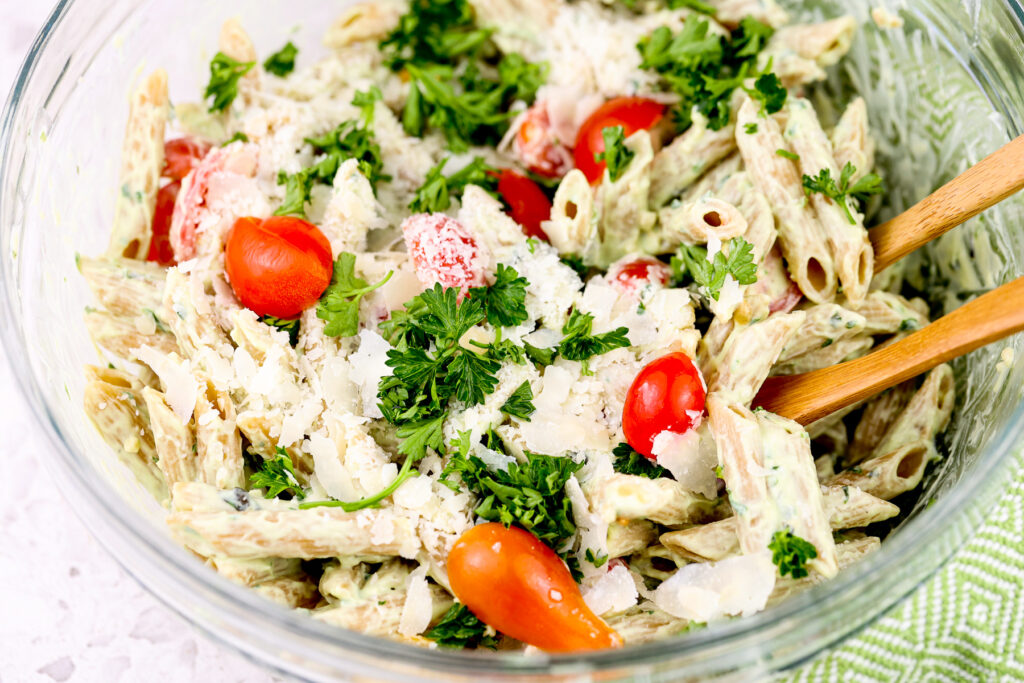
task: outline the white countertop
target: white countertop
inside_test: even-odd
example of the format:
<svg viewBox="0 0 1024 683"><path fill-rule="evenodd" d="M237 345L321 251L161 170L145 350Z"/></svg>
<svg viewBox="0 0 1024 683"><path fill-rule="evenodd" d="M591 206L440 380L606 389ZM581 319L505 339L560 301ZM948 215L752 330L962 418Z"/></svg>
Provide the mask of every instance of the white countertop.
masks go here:
<svg viewBox="0 0 1024 683"><path fill-rule="evenodd" d="M210 641L150 595L125 572L88 533L68 504L55 494L52 480L33 455L48 446L17 391L8 365L0 359L0 433L19 437L6 439L0 483L0 527L5 537L0 545L0 683L104 682L109 683L159 680L163 683L243 682L258 683L281 681L244 659ZM0 97L4 100L26 51L49 11L49 0L0 0Z"/></svg>

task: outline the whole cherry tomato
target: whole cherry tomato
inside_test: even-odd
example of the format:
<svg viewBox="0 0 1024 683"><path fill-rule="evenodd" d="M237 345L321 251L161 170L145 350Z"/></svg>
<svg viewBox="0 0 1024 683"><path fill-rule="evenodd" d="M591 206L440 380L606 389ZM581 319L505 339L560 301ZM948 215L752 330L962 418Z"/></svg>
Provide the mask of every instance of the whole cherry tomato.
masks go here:
<svg viewBox="0 0 1024 683"><path fill-rule="evenodd" d="M648 283L662 287L668 284L671 274L670 268L657 259L652 257L641 256L636 258L624 259L611 265L608 271L608 277L614 286L624 292L629 293L637 292Z"/></svg>
<svg viewBox="0 0 1024 683"><path fill-rule="evenodd" d="M175 204L181 185L181 181L174 181L160 188L157 195L152 225L152 235L147 260L157 263L162 266L167 267L175 264L174 250L169 237Z"/></svg>
<svg viewBox="0 0 1024 683"><path fill-rule="evenodd" d="M182 180L206 155L211 149L209 144L187 137L183 137L166 141L164 146L165 164L162 175L176 181Z"/></svg>
<svg viewBox="0 0 1024 683"><path fill-rule="evenodd" d="M604 152L603 129L622 125L627 138L637 131L651 129L664 117L665 106L655 101L637 97L620 97L608 101L594 112L581 127L577 136L574 152L575 164L584 174L591 184L596 184L602 179L606 164L595 160L594 156Z"/></svg>
<svg viewBox="0 0 1024 683"><path fill-rule="evenodd" d="M448 557L447 568L451 587L456 597L480 619L504 634L547 651L566 652L603 649L622 646L621 637L587 607L566 565L556 553L529 532L516 527L507 528L499 523L485 523L469 529L455 543Z"/></svg>
<svg viewBox="0 0 1024 683"><path fill-rule="evenodd" d="M656 436L665 431L683 433L699 423L705 408L706 389L698 370L686 353L674 352L656 359L644 367L637 376L628 390L623 409L623 429L627 442L637 451L654 461L653 443Z"/></svg>
<svg viewBox="0 0 1024 683"><path fill-rule="evenodd" d="M528 178L513 171L505 169L495 174L498 179L498 191L508 206L510 216L521 225L525 234L529 237L547 241L547 237L540 224L550 219L552 203L537 184Z"/></svg>
<svg viewBox="0 0 1024 683"><path fill-rule="evenodd" d="M322 232L314 225L296 217L274 216L264 220L248 217L238 219L227 236L225 251L226 270L233 290L241 303L259 315L270 315L282 318L294 318L316 303L330 283L333 270L330 244Z"/></svg>
<svg viewBox="0 0 1024 683"><path fill-rule="evenodd" d="M467 288L485 284L485 272L488 259L484 250L471 233L455 219L440 213L429 214L423 213L410 216L401 225L408 253L421 283L431 288L438 282L445 288L459 288L464 294Z"/></svg>
<svg viewBox="0 0 1024 683"><path fill-rule="evenodd" d="M555 178L565 175L572 167L572 153L558 141L552 127L545 102L538 101L526 112L516 135L515 148L520 159L533 172L544 177Z"/></svg>

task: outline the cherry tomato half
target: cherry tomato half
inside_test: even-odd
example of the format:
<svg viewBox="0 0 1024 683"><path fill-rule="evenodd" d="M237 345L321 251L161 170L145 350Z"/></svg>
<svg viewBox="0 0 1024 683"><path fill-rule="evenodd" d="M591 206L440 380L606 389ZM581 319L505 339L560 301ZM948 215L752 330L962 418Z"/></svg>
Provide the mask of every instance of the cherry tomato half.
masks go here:
<svg viewBox="0 0 1024 683"><path fill-rule="evenodd" d="M147 260L166 267L176 264L173 247L170 240L170 233L176 199L181 188L181 181L174 181L160 188L157 195L152 225L152 235Z"/></svg>
<svg viewBox="0 0 1024 683"><path fill-rule="evenodd" d="M259 315L270 315L282 318L294 318L316 303L330 283L333 270L330 244L322 232L311 223L294 217L275 216L264 220L248 216L238 219L227 236L225 251L226 270L233 290L241 303Z"/></svg>
<svg viewBox="0 0 1024 683"><path fill-rule="evenodd" d="M164 146L165 164L162 175L176 181L182 180L206 155L211 149L210 145L188 137L183 137L166 141Z"/></svg>
<svg viewBox="0 0 1024 683"><path fill-rule="evenodd" d="M520 159L533 172L544 177L555 178L565 175L572 167L572 155L556 138L545 103L538 101L526 112L516 135L515 148Z"/></svg>
<svg viewBox="0 0 1024 683"><path fill-rule="evenodd" d="M615 287L624 292L629 293L637 292L648 283L661 287L666 286L670 280L671 272L668 266L657 259L652 257L637 257L612 264L608 271L608 278Z"/></svg>
<svg viewBox="0 0 1024 683"><path fill-rule="evenodd" d="M623 409L623 429L627 442L637 451L654 461L653 443L656 436L665 431L684 433L699 422L705 408L706 389L698 370L686 353L674 352L654 360L644 367L637 376L628 390Z"/></svg>
<svg viewBox="0 0 1024 683"><path fill-rule="evenodd" d="M567 567L557 554L532 534L517 527L507 528L499 523L485 523L469 529L455 543L448 557L447 566L450 584L455 595L480 619L504 634L547 651L566 652L603 649L622 646L622 638L587 607Z"/></svg>
<svg viewBox="0 0 1024 683"><path fill-rule="evenodd" d="M522 228L527 237L535 238L547 241L547 236L540 224L550 219L552 203L537 184L525 176L506 169L497 173L499 193L509 207L509 214Z"/></svg>
<svg viewBox="0 0 1024 683"><path fill-rule="evenodd" d="M603 129L622 125L627 138L637 131L651 129L664 117L665 106L655 101L637 97L620 97L608 101L594 112L581 127L578 133L574 153L575 164L593 185L601 180L606 166L604 162L595 161L594 157L604 151Z"/></svg>

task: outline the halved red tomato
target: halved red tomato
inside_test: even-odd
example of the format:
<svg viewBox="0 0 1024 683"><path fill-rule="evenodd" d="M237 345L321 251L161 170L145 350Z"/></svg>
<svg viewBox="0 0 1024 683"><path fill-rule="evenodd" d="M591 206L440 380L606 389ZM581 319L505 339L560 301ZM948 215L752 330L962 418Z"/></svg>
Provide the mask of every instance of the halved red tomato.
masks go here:
<svg viewBox="0 0 1024 683"><path fill-rule="evenodd" d="M600 182L606 167L606 163L596 161L595 156L603 152L605 148L603 133L605 128L623 126L625 138L638 131L652 128L664 117L666 106L651 99L636 97L620 97L608 101L594 112L581 127L578 133L574 152L575 166L584 173L592 185Z"/></svg>

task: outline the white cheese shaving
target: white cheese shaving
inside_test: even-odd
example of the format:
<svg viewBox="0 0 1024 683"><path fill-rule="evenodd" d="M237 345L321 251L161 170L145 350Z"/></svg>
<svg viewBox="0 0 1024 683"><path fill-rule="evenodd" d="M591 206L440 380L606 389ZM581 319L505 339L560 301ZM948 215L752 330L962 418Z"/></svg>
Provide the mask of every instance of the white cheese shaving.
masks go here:
<svg viewBox="0 0 1024 683"><path fill-rule="evenodd" d="M696 422L699 426L682 434L666 431L659 434L654 439L652 452L656 456L658 464L670 471L675 479L686 489L710 499L715 498L717 493L717 478L713 470L718 463L714 442L707 427L699 423L699 413Z"/></svg>
<svg viewBox="0 0 1024 683"><path fill-rule="evenodd" d="M608 556L607 538L609 523L600 515L593 512L576 476L572 476L566 483L565 492L572 506L573 518L578 528L579 540L579 549L577 553L580 562L580 566L585 579L602 576L606 573L607 567L596 567L590 562L585 560L588 549L594 558Z"/></svg>
<svg viewBox="0 0 1024 683"><path fill-rule="evenodd" d="M296 409L287 415L282 421L280 434L278 438L278 446L287 447L302 439L313 423L323 410L323 403L317 398L307 398L300 403Z"/></svg>
<svg viewBox="0 0 1024 683"><path fill-rule="evenodd" d="M716 563L694 563L683 566L656 589L653 600L659 608L675 616L698 622L707 622L727 616L741 615L749 616L763 609L775 585L775 568L771 561L770 552L732 557Z"/></svg>
<svg viewBox="0 0 1024 683"><path fill-rule="evenodd" d="M396 506L403 507L412 510L419 510L425 507L430 501L433 494L431 478L424 476L410 478L400 485L393 495L393 500Z"/></svg>
<svg viewBox="0 0 1024 683"><path fill-rule="evenodd" d="M636 605L638 597L638 592L636 584L630 572L626 566L619 564L606 571L602 568L602 574L597 581L583 590L583 598L590 609L599 616L608 613L620 612Z"/></svg>
<svg viewBox="0 0 1024 683"><path fill-rule="evenodd" d="M195 407L198 394L198 385L192 373L190 360L176 361L177 356L165 354L145 344L136 351L139 360L147 364L161 380L167 401L172 410L183 424L187 424L191 418Z"/></svg>
<svg viewBox="0 0 1024 683"><path fill-rule="evenodd" d="M418 635L427 629L431 620L433 611L431 592L426 579L426 566L421 565L409 575L408 588L400 619L398 630L400 634L409 637Z"/></svg>
<svg viewBox="0 0 1024 683"><path fill-rule="evenodd" d="M315 475L328 495L337 500L346 501L353 501L361 497L352 480L351 474L342 462L338 452L337 446L334 441L321 433L317 432L311 435L304 445L304 449L313 456Z"/></svg>
<svg viewBox="0 0 1024 683"><path fill-rule="evenodd" d="M382 377L392 375L392 369L386 366L387 352L391 347L385 339L375 332L365 329L359 332L360 345L358 351L350 357L350 379L359 387L362 400L362 412L366 417L375 418L383 417L377 404L378 385Z"/></svg>

